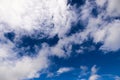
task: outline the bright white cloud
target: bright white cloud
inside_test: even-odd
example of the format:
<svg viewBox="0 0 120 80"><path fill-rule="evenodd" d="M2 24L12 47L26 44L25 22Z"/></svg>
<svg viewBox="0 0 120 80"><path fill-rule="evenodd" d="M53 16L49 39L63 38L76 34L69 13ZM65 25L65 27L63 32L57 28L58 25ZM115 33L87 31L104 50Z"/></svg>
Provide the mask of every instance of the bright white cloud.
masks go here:
<svg viewBox="0 0 120 80"><path fill-rule="evenodd" d="M28 31L30 32L35 30L39 30L39 31L49 35L55 35L57 32L60 35L64 34L69 29L72 22L76 21L77 16L76 15L75 11L73 11L71 6L69 5L67 5L67 0L35 0L4 0L0 0L0 24L5 24L4 27L8 27L7 28L19 31L23 30ZM7 25L9 26L6 26Z"/></svg>

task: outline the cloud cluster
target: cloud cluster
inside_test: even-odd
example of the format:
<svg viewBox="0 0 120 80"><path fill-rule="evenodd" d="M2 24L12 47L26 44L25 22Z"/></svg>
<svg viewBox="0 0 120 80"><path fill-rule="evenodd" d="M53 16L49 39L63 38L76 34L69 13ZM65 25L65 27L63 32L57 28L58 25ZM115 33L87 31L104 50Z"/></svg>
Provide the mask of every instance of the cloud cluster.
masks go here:
<svg viewBox="0 0 120 80"><path fill-rule="evenodd" d="M90 69L89 71L89 68L86 66L80 66L81 73L80 74L78 77L78 80L96 80L100 79L101 76L97 74L98 72L98 67L97 69L96 65L93 65Z"/></svg>
<svg viewBox="0 0 120 80"><path fill-rule="evenodd" d="M44 36L49 35L47 36L52 37L56 35L56 34L60 37L64 36L65 33L70 29L72 22L75 22L77 18L77 16L74 8L68 4L67 5L67 0L0 0L0 37L1 35L0 42L0 80L10 80L8 79L15 80L19 80L28 79L36 77L39 77L41 72L42 71L48 67L50 63L48 59L49 54L50 55L54 55L58 56L62 54L59 52L61 54L56 54L56 51L59 51L59 48L58 50L54 48L51 50L50 51L50 47L46 44L42 44L42 48L38 49L37 55L33 57L27 56L20 57L19 58L18 53L23 51L19 48L16 50L18 42L22 42L21 37L24 35L30 35L32 38L31 34L34 35L41 33L46 34L42 36ZM9 33L10 32L16 33L15 34L13 41L10 40L8 36L7 38L5 35L5 33ZM55 52L55 54L50 54L50 52ZM30 52L26 52L22 54L29 53ZM27 48L25 46L23 50ZM38 45L41 45L42 43L41 44Z"/></svg>
<svg viewBox="0 0 120 80"><path fill-rule="evenodd" d="M0 42L0 79L3 80L16 80L27 79L37 77L40 75L40 72L48 67L50 63L48 57L51 56L65 57L70 55L72 48L72 44L81 44L85 41L87 41L89 37L92 38L94 43L98 43L100 42L104 44L100 47L101 50L110 51L115 51L120 49L120 36L119 38L120 30L120 19L119 21L120 10L119 5L120 1L118 0L97 0L93 1L87 0L85 4L76 10L75 6L70 6L72 5L68 4L67 0L0 0L0 37L1 35ZM40 33L46 34L42 36L46 36L46 35L50 38L55 37L53 36L58 35L59 39L59 40L55 46L50 47L47 43L43 43L42 47L38 50L38 54L36 56L32 57L28 56L18 57L18 52L22 51L20 50L15 51L16 47L17 49L16 44L20 44L17 42L22 42L21 37L24 35L30 35L32 38L34 34L35 35L39 34ZM84 30L82 31L77 32L69 36L65 34L68 33L75 23L79 23L79 21L85 26ZM5 33L9 33L7 32L14 32L15 34L15 39L12 41L5 37ZM96 70L95 66L90 70L92 71L91 75L90 80L94 80L98 78L98 75L96 75ZM70 71L72 69L66 68L60 68L58 71L59 74ZM94 8L97 11L92 13L92 12Z"/></svg>
<svg viewBox="0 0 120 80"><path fill-rule="evenodd" d="M91 1L87 0L86 3L87 4L82 7L81 16L82 14L81 19L86 25L87 23L86 27L87 26L85 30L84 29L84 34L88 34L86 35L92 37L94 42L97 43L103 43L103 44L100 49L102 50L109 51L116 51L120 49L119 43L120 39L119 37L120 27L119 29L120 24L119 15L120 15L119 11L120 11L118 6L119 6L118 4L120 3L119 0L114 1L112 0L101 0ZM94 5L91 4L95 3L94 4Z"/></svg>

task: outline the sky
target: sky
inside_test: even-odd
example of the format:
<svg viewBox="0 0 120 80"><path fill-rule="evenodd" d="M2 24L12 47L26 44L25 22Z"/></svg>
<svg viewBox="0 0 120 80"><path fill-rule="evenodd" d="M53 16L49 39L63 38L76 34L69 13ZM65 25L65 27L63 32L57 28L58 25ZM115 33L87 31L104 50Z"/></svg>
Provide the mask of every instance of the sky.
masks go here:
<svg viewBox="0 0 120 80"><path fill-rule="evenodd" d="M120 0L0 0L0 80L120 80L120 7L119 9Z"/></svg>

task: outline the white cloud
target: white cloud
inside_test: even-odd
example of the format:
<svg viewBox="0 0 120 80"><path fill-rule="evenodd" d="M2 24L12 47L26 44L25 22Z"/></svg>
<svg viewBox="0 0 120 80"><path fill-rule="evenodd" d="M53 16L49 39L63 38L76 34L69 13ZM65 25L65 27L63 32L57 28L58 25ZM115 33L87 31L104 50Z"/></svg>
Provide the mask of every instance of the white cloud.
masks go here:
<svg viewBox="0 0 120 80"><path fill-rule="evenodd" d="M11 50L13 46L13 44L9 43L10 44L5 45L7 44L0 44L1 48L0 46L0 58L6 58L11 57L15 55L15 53Z"/></svg>
<svg viewBox="0 0 120 80"><path fill-rule="evenodd" d="M0 41L1 39L0 46L0 80L10 80L8 79L15 80L19 80L32 78L36 77L40 77L39 76L42 70L46 69L49 65L50 64L48 58L49 55L55 55L61 57L65 57L63 49L62 51L62 46L65 44L61 41L62 42L59 42L64 44L59 44L56 46L50 48L47 44L42 44L43 48L39 50L38 55L37 55L34 57L22 56L24 57L19 58L17 55L20 50L16 51L14 50L16 47L17 42L22 41L19 39L23 36L21 35L31 35L31 33L34 33L35 36L37 33L35 30L38 30L38 32L42 32L50 37L52 37L57 34L58 34L59 37L65 36L64 35L71 27L72 22L76 22L77 18L77 15L75 11L71 6L67 4L67 0L0 0L0 37L1 35ZM9 41L8 39L4 37L4 33L11 32L14 31L15 33L15 38L14 42ZM70 69L65 68L64 67L63 72L66 72L70 70ZM61 70L57 71L61 74L62 73ZM49 53L52 52L54 53Z"/></svg>
<svg viewBox="0 0 120 80"><path fill-rule="evenodd" d="M80 14L81 14L81 18L79 19L83 20L87 20L86 21L89 19L92 8L92 7L89 1L87 0L86 1L86 2L84 6L82 6ZM83 21L85 24L87 23Z"/></svg>
<svg viewBox="0 0 120 80"><path fill-rule="evenodd" d="M119 43L120 39L119 37L120 27L119 29L120 21L118 20L116 20L112 22L104 25L103 24L101 28L97 28L96 30L93 30L92 35L94 39L94 41L95 43L100 42L104 43L103 44L103 46L99 49L110 51L116 51L120 49L120 45L119 47L120 43L119 45L120 41Z"/></svg>
<svg viewBox="0 0 120 80"><path fill-rule="evenodd" d="M71 23L75 21L77 17L75 12L70 5L67 5L67 0L35 0L11 0L13 1L7 0L0 0L0 24L6 24L3 26L9 28L7 29L12 29L16 31L21 31L23 30L31 32L35 30L39 30L39 31L49 35L55 35L57 33L62 36L68 30L69 30ZM9 26L6 26L7 25Z"/></svg>
<svg viewBox="0 0 120 80"><path fill-rule="evenodd" d="M78 75L78 80L83 80L81 79L90 80L97 80L101 78L101 75L98 75L98 68L96 68L96 65L93 65L90 70L90 72L87 66L80 66L81 72L79 76Z"/></svg>
<svg viewBox="0 0 120 80"><path fill-rule="evenodd" d="M111 0L108 1L108 5L106 11L106 16L103 10L103 12L99 14L97 18L93 18L91 15L91 11L93 7L89 1L88 0L84 6L82 6L81 13L80 12L81 17L80 17L83 22L87 22L84 24L87 25L85 29L83 32L79 32L68 37L64 35L71 27L71 23L73 22L77 22L77 18L78 16L72 6L68 5L67 4L67 0L0 0L0 37L1 35L0 41L1 39L0 46L0 80L10 80L8 79L15 80L19 80L27 78L31 78L38 77L38 71L40 71L48 67L49 65L49 61L47 57L50 55L54 55L60 57L65 57L66 55L69 56L71 52L72 46L70 46L74 43L77 44L81 44L85 39L86 41L89 35L93 38L95 43L102 42L103 42L103 46L99 49L111 51L115 51L120 49L120 40L119 36L120 28L119 29L120 21L118 20L114 20L110 22L106 21L103 20L103 16L105 19L108 15L113 17L114 16L118 16L120 13L119 6L118 6L120 1L116 0L117 1ZM15 45L20 38L22 36L18 34L30 35L35 30L37 30L46 34L50 37L53 37L57 33L60 38L60 39L56 45L52 47L50 47L47 45L43 45L43 47L40 51L37 56L33 58L29 57L25 57L19 58L17 56L18 51L14 51ZM4 32L15 31L16 35L15 43L13 43L8 40L4 37ZM97 72L96 66L93 66L91 70L91 75L89 79L91 80L95 80L100 76L96 74ZM57 73L60 74L71 71L73 69L71 68L63 67L58 70ZM101 1L96 0L97 5L102 6L104 5L105 1L101 0ZM66 53L63 49L63 46L67 50ZM85 67L81 67L81 69L85 70ZM36 32L34 35L38 34ZM11 59L12 56L12 61Z"/></svg>
<svg viewBox="0 0 120 80"><path fill-rule="evenodd" d="M108 2L107 11L108 15L115 17L113 16L119 16L120 14L120 7L119 9L120 0L114 0L116 1L112 0L108 0Z"/></svg>
<svg viewBox="0 0 120 80"><path fill-rule="evenodd" d="M120 0L114 0L116 1L112 0L96 0L96 4L101 7L107 6L106 7L106 13L107 11L106 15L107 13L106 17L108 15L114 17L115 16L119 16L120 14L120 7L119 9Z"/></svg>
<svg viewBox="0 0 120 80"><path fill-rule="evenodd" d="M91 74L96 74L98 70L96 67L96 65L94 65L91 69Z"/></svg>
<svg viewBox="0 0 120 80"><path fill-rule="evenodd" d="M57 74L59 75L63 73L69 72L70 71L74 69L72 68L67 67L63 67L59 69L58 68Z"/></svg>
<svg viewBox="0 0 120 80"><path fill-rule="evenodd" d="M101 7L103 7L105 3L107 0L96 0L97 5Z"/></svg>
<svg viewBox="0 0 120 80"><path fill-rule="evenodd" d="M96 65L94 65L91 69L91 77L90 75L89 80L97 80L101 77L97 74L98 68L97 70Z"/></svg>
<svg viewBox="0 0 120 80"><path fill-rule="evenodd" d="M41 70L46 69L48 67L49 63L47 58L48 54L47 55L48 51L47 53L46 50L47 52L46 47L43 47L42 51L41 49L37 57L32 57L34 58L29 57L25 57L19 58L16 57L14 60L14 58L10 59L9 57L6 59L0 59L0 80L10 80L8 79L15 80L19 80L32 78L37 77L39 77L40 73L38 71L42 72L41 71ZM14 54L12 53L11 53L9 54ZM4 48L3 50L5 50Z"/></svg>
<svg viewBox="0 0 120 80"><path fill-rule="evenodd" d="M94 1L96 2L98 6L102 6L103 7L107 1L109 3L105 5L108 5L105 7L107 8L103 10L101 9L100 8L101 11L98 15L97 17L92 17L91 11L93 10L90 10L94 8L94 6L89 6L92 5L90 1L88 0L87 2L82 9L81 13L85 12L84 13L83 15L82 13L81 20L82 18L83 22L87 22L84 24L87 25L87 26L83 32L83 34L87 34L85 35L87 39L89 35L91 37L92 37L94 42L97 43L102 42L103 44L103 46L99 49L107 51L116 51L120 49L119 42L120 44L119 40L120 41L119 35L120 29L118 26L120 25L120 20L118 19L113 19L113 17L118 16L119 16L119 12L120 10L118 8L120 7L118 7L120 2L118 1L120 0L113 1L115 0L109 0L105 1L101 0L100 1L98 0Z"/></svg>
<svg viewBox="0 0 120 80"><path fill-rule="evenodd" d="M91 75L89 79L90 80L98 80L100 76L98 75Z"/></svg>
<svg viewBox="0 0 120 80"><path fill-rule="evenodd" d="M115 21L107 25L107 29L105 35L104 33L105 39L104 40L104 44L101 48L101 49L106 50L107 50L110 51L108 50L112 51L116 51L120 49L120 36L119 38L120 32L119 34L120 30L120 27L119 29L120 23L120 21Z"/></svg>

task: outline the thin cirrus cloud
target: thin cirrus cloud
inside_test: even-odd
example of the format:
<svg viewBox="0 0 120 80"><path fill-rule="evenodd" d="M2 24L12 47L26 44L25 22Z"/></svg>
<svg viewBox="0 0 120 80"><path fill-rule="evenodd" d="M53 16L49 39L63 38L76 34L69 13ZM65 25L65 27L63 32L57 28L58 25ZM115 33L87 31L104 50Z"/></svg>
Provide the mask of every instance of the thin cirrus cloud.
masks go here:
<svg viewBox="0 0 120 80"><path fill-rule="evenodd" d="M100 47L100 50L111 51L116 51L120 49L120 39L119 35L120 30L119 26L120 24L120 20L115 18L120 15L119 0L114 1L112 0L103 0L99 1L99 0L94 1L86 0L86 3L79 8L75 8L75 6L70 6L72 5L68 4L67 0L0 0L0 37L1 35L0 42L0 80L10 80L8 79L15 80L28 79L38 77L40 76L40 72L45 69L49 67L50 63L51 63L48 58L50 56L65 57L70 55L72 48L72 44L81 44L90 37L93 38L93 42L95 43L99 43L100 42L104 44ZM32 38L31 34L33 35L37 35L37 31L43 33L49 37L52 37L58 34L59 40L55 46L50 47L47 43L43 43L41 48L39 50L37 56L33 57L25 56L19 58L17 55L20 50L16 51L15 49L18 41L23 41L19 39L24 35L30 35ZM73 23L79 23L79 21L84 23L82 24L85 25L85 29L69 36L65 34L68 33L71 28ZM13 31L16 35L14 41L12 42L3 35L8 32L12 32ZM97 8L91 4L95 3L98 9L99 7L100 8L96 17L95 15L91 14L93 8ZM100 76L95 73L97 72L94 72L95 68L93 67L90 80L92 80L99 77ZM57 72L60 74L70 71L72 69L66 68L60 68ZM104 8L105 7L104 11L102 8Z"/></svg>

